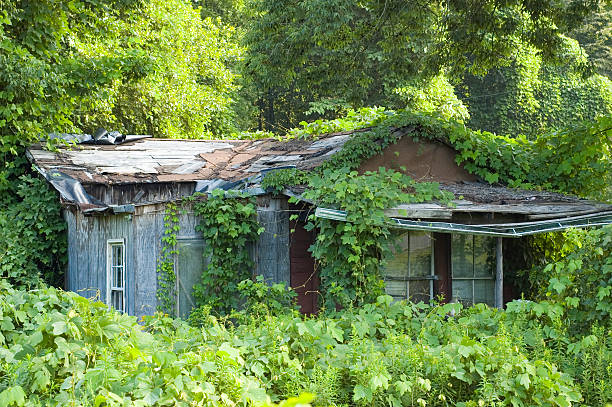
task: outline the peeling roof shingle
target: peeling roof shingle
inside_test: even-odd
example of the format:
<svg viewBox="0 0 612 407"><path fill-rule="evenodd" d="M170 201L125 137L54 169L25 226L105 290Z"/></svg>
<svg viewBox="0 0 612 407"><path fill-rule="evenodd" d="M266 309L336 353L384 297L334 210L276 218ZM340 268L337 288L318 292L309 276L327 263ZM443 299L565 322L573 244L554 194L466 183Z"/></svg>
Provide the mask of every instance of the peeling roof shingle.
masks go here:
<svg viewBox="0 0 612 407"><path fill-rule="evenodd" d="M40 145L34 145L29 150L33 162L45 171L58 170L85 184L115 184L139 182L189 182L195 180L221 179L228 181L240 180L262 171L289 166L305 169L312 169L322 163L321 156L336 152L350 137L344 133L324 135L316 140L295 140L281 141L276 139L248 140L184 140L148 138L125 143L120 145L81 145L63 148L55 153L44 150Z"/></svg>

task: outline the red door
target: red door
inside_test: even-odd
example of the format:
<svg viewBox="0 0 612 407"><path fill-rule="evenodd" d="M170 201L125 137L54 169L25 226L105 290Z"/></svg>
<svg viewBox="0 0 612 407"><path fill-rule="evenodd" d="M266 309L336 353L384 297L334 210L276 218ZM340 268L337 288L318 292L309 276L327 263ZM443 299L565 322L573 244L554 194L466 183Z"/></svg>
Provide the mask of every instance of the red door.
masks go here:
<svg viewBox="0 0 612 407"><path fill-rule="evenodd" d="M297 292L297 301L301 312L307 314L312 314L318 312L318 292L319 282L318 277L315 271L315 261L308 249L314 241L314 232L306 230L304 222L298 220L290 222L290 227L293 231L290 236L290 271L291 287Z"/></svg>

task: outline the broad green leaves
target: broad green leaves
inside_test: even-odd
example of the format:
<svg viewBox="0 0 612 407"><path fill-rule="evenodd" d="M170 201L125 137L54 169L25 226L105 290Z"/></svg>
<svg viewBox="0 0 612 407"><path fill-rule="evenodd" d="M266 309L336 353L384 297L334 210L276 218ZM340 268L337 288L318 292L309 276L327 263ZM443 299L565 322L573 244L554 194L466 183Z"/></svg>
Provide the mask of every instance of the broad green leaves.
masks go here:
<svg viewBox="0 0 612 407"><path fill-rule="evenodd" d="M381 265L391 240L391 233L384 210L402 203L420 202L438 199L446 202L450 197L440 191L437 184L429 183L418 183L402 173L381 168L376 172L367 172L363 175L345 168L338 170L323 170L321 174L314 174L309 181L309 188L304 194L305 199L312 201L318 206L343 210L347 212L347 222L338 222L311 216L307 228L317 228L317 238L310 250L319 263L319 274L323 302L326 308L332 309L339 305L344 307L356 306L373 301L382 293ZM355 153L355 162L345 161L345 165L358 165L359 159L364 153ZM345 148L339 155L351 150L349 146ZM346 155L351 158L354 152L350 152ZM354 144L354 149L359 148L359 144Z"/></svg>
<svg viewBox="0 0 612 407"><path fill-rule="evenodd" d="M252 276L253 262L248 251L249 247L263 231L257 221L255 199L245 194L228 192L221 189L216 189L203 200L193 201L193 210L200 218L200 223L196 228L203 236L207 244L204 256L210 259L202 275L202 282L194 287L194 293L198 306L207 305L211 306L215 314L224 315L229 313L233 309L239 308L239 300L237 287L240 282Z"/></svg>

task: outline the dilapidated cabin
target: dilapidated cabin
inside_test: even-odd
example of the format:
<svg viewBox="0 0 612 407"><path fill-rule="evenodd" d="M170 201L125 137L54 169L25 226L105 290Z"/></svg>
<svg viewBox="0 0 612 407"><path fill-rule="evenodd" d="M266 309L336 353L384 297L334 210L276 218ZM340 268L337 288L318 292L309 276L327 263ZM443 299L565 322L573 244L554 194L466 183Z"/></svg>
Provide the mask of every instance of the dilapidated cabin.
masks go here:
<svg viewBox="0 0 612 407"><path fill-rule="evenodd" d="M167 203L200 192L207 192L216 188L245 190L257 196L258 219L265 230L252 249L257 274L263 275L268 282L283 282L297 289L301 311L309 313L317 311L317 280L315 263L307 250L315 237L304 229L305 214L314 211L319 216L343 221L345 214L332 208L314 208L307 201L300 205L289 204L288 196L300 196L300 188L289 189L277 196L263 190L260 184L266 172L281 168L314 169L339 151L352 135L347 132L320 136L315 140L173 140L131 136L101 144L85 136L63 136L80 144L50 152L37 145L31 147L27 154L32 163L59 192L68 229L68 267L65 288L89 297L96 296L115 308L135 315L152 314L157 306L157 263L160 256ZM395 298L426 300L438 295L468 304L481 302L502 307L504 300L502 257L503 239L568 228L612 223L612 206L547 192L524 191L486 184L455 163L455 150L442 142L413 140L407 130L396 129L398 142L361 164L361 171L374 170L381 166L403 170L417 180L439 182L442 189L453 192L457 199L455 208L432 203L406 205L387 212L401 235L399 248L385 266L386 291ZM179 214L178 255L175 260L177 279L177 314L185 317L192 308L191 291L205 266L202 254L205 243L195 228L199 221L191 211ZM302 214L296 221L290 220L290 213Z"/></svg>

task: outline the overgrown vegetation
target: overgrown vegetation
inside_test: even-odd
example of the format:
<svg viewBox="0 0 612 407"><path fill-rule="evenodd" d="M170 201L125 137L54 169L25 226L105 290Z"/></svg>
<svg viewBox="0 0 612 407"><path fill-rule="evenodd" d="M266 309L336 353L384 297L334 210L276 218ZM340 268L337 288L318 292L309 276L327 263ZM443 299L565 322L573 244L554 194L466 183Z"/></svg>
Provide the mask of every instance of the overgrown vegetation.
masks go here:
<svg viewBox="0 0 612 407"><path fill-rule="evenodd" d="M131 406L200 403L209 405L258 404L308 392L316 394L314 405L399 406L473 406L486 405L601 406L612 401L612 331L609 308L612 298L612 226L587 232L570 232L567 238L571 244L584 243L574 256L550 268L556 274L544 285L542 279L549 270L534 275L544 300L536 302L522 300L509 303L506 312L480 305L464 310L460 304L432 305L392 302L390 297L380 296L373 303L309 318L270 302L269 289L261 282L244 283L242 289L251 292L252 304L268 301L272 307L263 305L220 319L201 311L196 329L179 320L157 314L137 324L135 318L108 311L105 305L53 289L18 291L1 282L0 365L0 404L22 406L57 405L88 405ZM586 301L572 300L577 294Z"/></svg>
<svg viewBox="0 0 612 407"><path fill-rule="evenodd" d="M346 223L310 216L307 230L316 229L316 240L309 250L318 263L318 273L323 306L330 309L338 307L359 306L373 301L384 292L384 283L382 279L382 264L392 242L390 229L384 210L400 204L430 201L436 199L448 202L453 195L440 191L437 183L416 182L409 177L399 172L380 168L378 172L367 172L362 175L350 170L338 171L327 170L319 177L310 178L308 190L303 194L304 198L322 207L332 207L346 211L347 215Z"/></svg>
<svg viewBox="0 0 612 407"><path fill-rule="evenodd" d="M417 113L409 111L393 111L382 109L374 109L354 114L343 120L320 121L310 124L304 123L301 128L292 130L291 134L296 137L313 137L324 132L363 129L355 133L339 152L317 169L319 175L327 169L356 169L362 161L380 152L389 145L397 141L402 133L417 140L435 140L449 143L458 152L456 160L468 171L491 183L501 183L512 187L537 188L599 199L610 199L612 180L612 116L603 116L594 121L586 121L574 126L541 134L534 139L521 135L510 137L483 131L471 130L459 121L442 118L437 115ZM275 190L304 181L304 174L297 171L283 171L278 175L268 175L264 185Z"/></svg>
<svg viewBox="0 0 612 407"><path fill-rule="evenodd" d="M402 1L261 0L247 4L241 0L114 0L110 1L0 0L0 345L0 407L56 405L109 406L181 405L260 405L312 391L316 406L403 406L601 406L612 402L612 228L575 232L540 241L534 268L525 273L528 299L509 303L506 312L477 306L394 303L382 293L380 270L390 239L382 210L399 203L451 199L432 183L416 183L401 173L401 168L357 175L359 163L397 141L398 135L448 143L458 151L457 162L492 184L551 190L604 200L612 199L610 80L589 74L592 62L601 74L609 73L609 12L596 1L538 2L523 0L413 3ZM348 223L312 218L308 227L319 230L312 252L319 262L325 314L310 318L295 312L295 292L253 277L248 245L261 233L251 197L215 191L208 199L189 202L203 221L199 228L208 244L208 264L196 293L199 304L187 324L159 313L140 321L108 310L105 305L40 285L42 280L60 285L66 250L58 198L45 181L33 175L23 153L26 146L51 132L92 132L100 125L124 132L183 138L237 137L258 138L271 136L312 137L335 131L357 130L342 151L315 171L283 170L266 175L262 186L278 193L288 186L307 185L306 197L322 205L346 211ZM171 315L175 307L175 260L179 206L169 205L158 268L161 308ZM465 106L453 88L464 75L484 75L463 93ZM559 34L574 35L594 58L588 60L576 43ZM500 134L470 130L462 123L470 117L474 125ZM311 402L307 396L282 404L289 407ZM582 19L592 10L598 12L581 26Z"/></svg>
<svg viewBox="0 0 612 407"><path fill-rule="evenodd" d="M523 134L534 137L550 129L557 129L579 123L585 120L593 120L600 116L610 116L612 112L612 81L608 77L597 74L586 74L585 70L589 60L576 41L566 38L562 56L564 64L544 62L536 49L528 47L520 47L510 66L493 69L485 76L468 75L459 87L461 99L468 105L471 113L468 125L473 128L486 130L500 134Z"/></svg>
<svg viewBox="0 0 612 407"><path fill-rule="evenodd" d="M219 314L228 314L231 310L239 308L239 300L237 288L239 282L252 277L254 264L249 251L250 246L263 231L257 222L255 200L252 196L238 193L226 198L226 190L216 189L204 200L193 200L193 211L200 218L200 223L195 229L201 233L206 242L204 257L208 259L206 270L203 270L201 283L194 286L194 297L198 306L210 306Z"/></svg>
<svg viewBox="0 0 612 407"><path fill-rule="evenodd" d="M52 284L63 285L63 268L66 262L66 226L60 214L60 206L57 193L48 185L46 180L28 174L20 176L11 186L9 194L0 194L0 278L8 281L18 288L25 289L36 287L43 279Z"/></svg>

